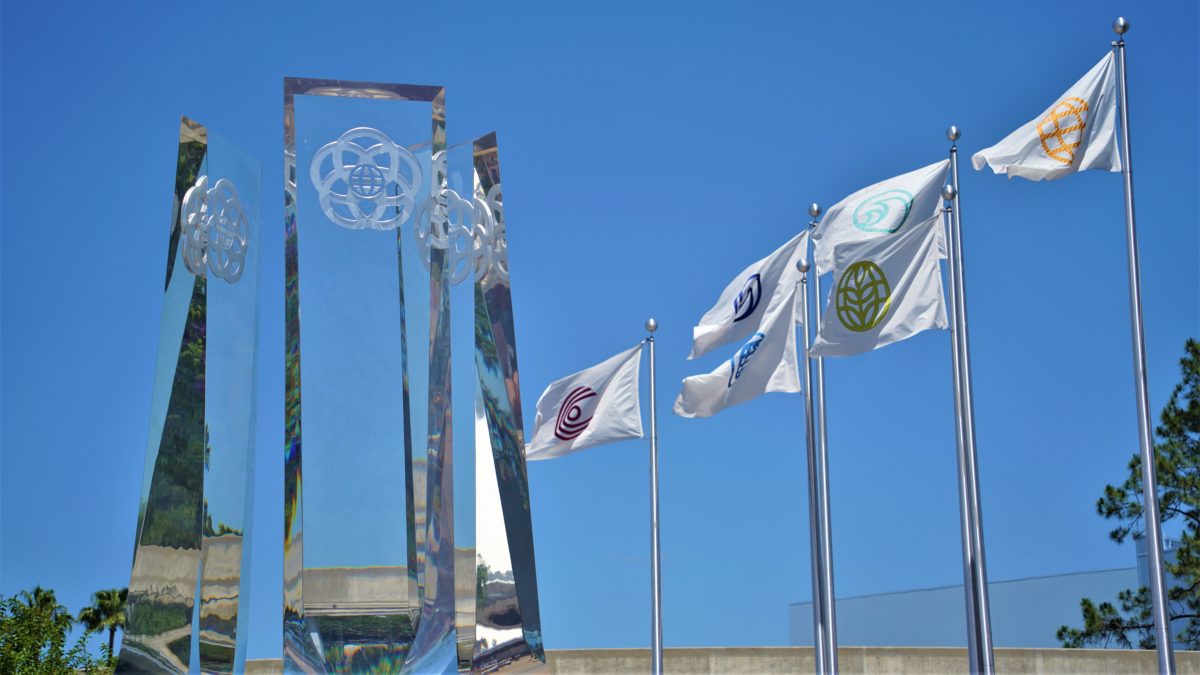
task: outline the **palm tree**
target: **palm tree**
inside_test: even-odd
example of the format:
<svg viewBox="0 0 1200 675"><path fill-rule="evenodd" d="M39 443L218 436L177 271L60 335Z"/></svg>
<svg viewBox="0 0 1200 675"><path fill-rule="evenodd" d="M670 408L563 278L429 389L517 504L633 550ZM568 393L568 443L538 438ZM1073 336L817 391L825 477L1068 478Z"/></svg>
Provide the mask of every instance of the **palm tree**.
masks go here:
<svg viewBox="0 0 1200 675"><path fill-rule="evenodd" d="M118 628L124 629L125 623L125 610L128 591L127 587L119 589L106 589L93 593L91 605L81 610L78 619L86 628L87 632L96 632L107 629L109 634L107 657L111 661L113 656L115 633Z"/></svg>
<svg viewBox="0 0 1200 675"><path fill-rule="evenodd" d="M29 608L45 614L52 620L58 619L62 616L67 614L67 609L58 603L54 591L36 585L32 591L21 591L19 595L22 602Z"/></svg>

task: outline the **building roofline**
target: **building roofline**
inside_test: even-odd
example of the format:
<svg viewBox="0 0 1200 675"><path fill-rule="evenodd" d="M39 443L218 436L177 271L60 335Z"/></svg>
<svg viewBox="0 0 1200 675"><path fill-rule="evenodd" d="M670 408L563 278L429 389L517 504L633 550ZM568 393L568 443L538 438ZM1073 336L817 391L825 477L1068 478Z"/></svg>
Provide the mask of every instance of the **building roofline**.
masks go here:
<svg viewBox="0 0 1200 675"><path fill-rule="evenodd" d="M1025 577L988 582L990 586L1028 581L1094 574L1099 574L1124 571L1131 571L1137 574L1138 568L1134 567L1126 567L1074 572L1046 575ZM963 584L951 584L941 586L920 588L898 591L892 591L835 598L839 602L843 601L897 595L952 589L961 589ZM803 605L811 605L813 600L788 603L789 607Z"/></svg>

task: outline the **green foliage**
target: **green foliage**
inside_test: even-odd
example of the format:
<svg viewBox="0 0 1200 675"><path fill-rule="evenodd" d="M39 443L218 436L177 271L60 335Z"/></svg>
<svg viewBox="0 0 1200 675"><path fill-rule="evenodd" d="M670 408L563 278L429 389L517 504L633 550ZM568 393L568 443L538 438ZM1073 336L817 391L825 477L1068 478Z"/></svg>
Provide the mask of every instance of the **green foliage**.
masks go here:
<svg viewBox="0 0 1200 675"><path fill-rule="evenodd" d="M1167 562L1167 570L1180 584L1168 589L1168 609L1173 629L1180 630L1174 638L1191 649L1200 649L1200 342L1189 338L1181 362L1182 380L1174 389L1156 430L1159 441L1155 447L1155 466L1161 522L1179 518L1184 528L1174 562ZM1081 600L1083 628L1061 626L1056 635L1065 647L1110 646L1155 648L1151 596L1147 587L1137 591L1127 590L1118 595L1119 608L1108 602L1097 604L1087 597ZM1118 544L1130 535L1144 532L1142 493L1142 467L1140 458L1136 453L1128 465L1129 476L1121 486L1107 485L1097 504L1097 513L1120 524L1109 533Z"/></svg>
<svg viewBox="0 0 1200 675"><path fill-rule="evenodd" d="M480 607L484 605L485 597L485 589L488 578L490 574L490 569L480 556L477 561L476 606Z"/></svg>
<svg viewBox="0 0 1200 675"><path fill-rule="evenodd" d="M184 603L161 603L146 599L144 595L139 598L137 611L132 614L131 619L126 627L127 633L134 635L160 635L185 626L191 622L192 614L192 607Z"/></svg>
<svg viewBox="0 0 1200 675"><path fill-rule="evenodd" d="M73 621L67 609L58 603L53 592L36 586L32 591L22 591L17 597L7 598L0 596L0 673L22 675L74 673L78 672L99 673L107 672L107 667L93 660L86 650L86 637L82 637L71 647L67 648L67 636Z"/></svg>
<svg viewBox="0 0 1200 675"><path fill-rule="evenodd" d="M78 620L85 628L88 633L108 631L108 640L105 658L108 663L113 663L115 657L114 650L115 633L117 629L125 629L126 603L128 595L128 588L114 588L95 592L92 596L92 604L79 612Z"/></svg>
<svg viewBox="0 0 1200 675"><path fill-rule="evenodd" d="M153 476L143 518L138 544L199 550L203 523L203 477L206 453L206 430L204 424L205 358L206 338L206 286L204 277L196 277L182 339L161 439L153 470Z"/></svg>

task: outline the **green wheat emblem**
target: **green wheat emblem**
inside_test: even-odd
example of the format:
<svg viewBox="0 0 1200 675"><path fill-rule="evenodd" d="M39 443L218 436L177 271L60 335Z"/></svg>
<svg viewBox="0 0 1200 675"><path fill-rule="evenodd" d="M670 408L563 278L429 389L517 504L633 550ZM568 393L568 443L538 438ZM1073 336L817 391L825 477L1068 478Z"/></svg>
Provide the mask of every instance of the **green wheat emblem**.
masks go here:
<svg viewBox="0 0 1200 675"><path fill-rule="evenodd" d="M887 279L879 266L868 260L855 262L847 268L838 281L835 296L836 313L839 320L847 329L856 332L865 332L877 326L884 318L890 306L891 294Z"/></svg>
<svg viewBox="0 0 1200 675"><path fill-rule="evenodd" d="M906 222L912 207L913 195L906 190L892 189L871 196L861 202L854 211L852 219L853 225L861 231L873 233L893 233L900 229Z"/></svg>

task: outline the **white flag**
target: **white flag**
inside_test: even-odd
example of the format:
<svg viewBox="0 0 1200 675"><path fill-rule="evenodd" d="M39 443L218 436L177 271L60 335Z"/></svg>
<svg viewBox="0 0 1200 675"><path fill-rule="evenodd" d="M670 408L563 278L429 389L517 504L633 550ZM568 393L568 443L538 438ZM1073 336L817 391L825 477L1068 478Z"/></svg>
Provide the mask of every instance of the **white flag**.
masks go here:
<svg viewBox="0 0 1200 675"><path fill-rule="evenodd" d="M948 328L937 250L942 228L939 215L890 237L840 245L835 250L834 286L811 352L812 356L846 356L873 350L931 328Z"/></svg>
<svg viewBox="0 0 1200 675"><path fill-rule="evenodd" d="M590 447L621 440L643 438L639 399L639 378L642 344L620 353L597 365L554 382L549 385L536 404L535 430L526 448L526 459L530 461L560 457Z"/></svg>
<svg viewBox="0 0 1200 675"><path fill-rule="evenodd" d="M840 244L894 235L924 221L939 212L942 205L941 190L946 182L949 160L943 160L927 166L889 179L858 190L833 206L828 210L813 233L815 267L819 275L833 270L835 248ZM945 249L939 238L939 254L945 258Z"/></svg>
<svg viewBox="0 0 1200 675"><path fill-rule="evenodd" d="M689 418L711 416L724 409L750 400L766 392L784 392L795 393L801 391L795 344L795 292L794 287L771 313L766 316L758 330L730 358L709 374L686 377L673 409L676 415Z"/></svg>
<svg viewBox="0 0 1200 675"><path fill-rule="evenodd" d="M699 357L722 345L745 339L757 331L765 316L776 308L793 289L800 277L795 263L807 256L807 230L795 237L771 254L746 268L725 288L715 306L703 316L693 330L694 341L689 359Z"/></svg>
<svg viewBox="0 0 1200 675"><path fill-rule="evenodd" d="M1116 130L1116 68L1114 55L1110 52L1053 104L1048 109L995 145L975 154L972 159L975 170L982 170L986 163L996 173L1006 173L1010 178L1020 176L1034 181L1055 179L1082 170L1093 169L1121 172L1121 162L1117 147Z"/></svg>

